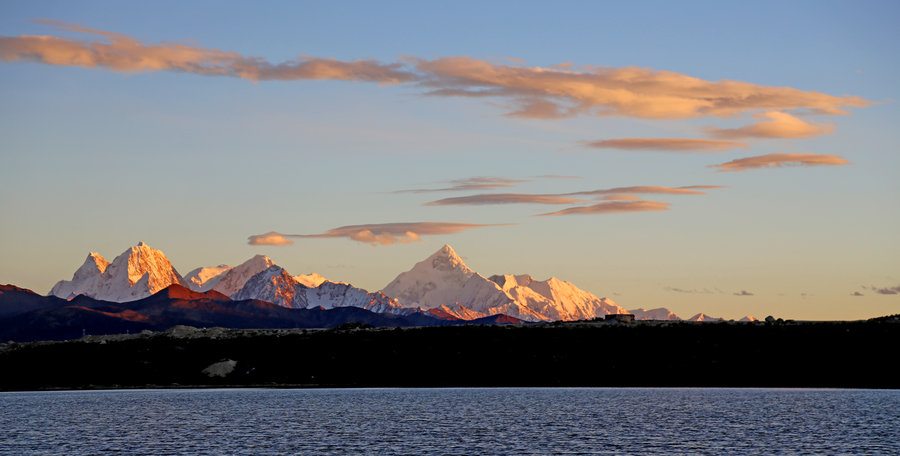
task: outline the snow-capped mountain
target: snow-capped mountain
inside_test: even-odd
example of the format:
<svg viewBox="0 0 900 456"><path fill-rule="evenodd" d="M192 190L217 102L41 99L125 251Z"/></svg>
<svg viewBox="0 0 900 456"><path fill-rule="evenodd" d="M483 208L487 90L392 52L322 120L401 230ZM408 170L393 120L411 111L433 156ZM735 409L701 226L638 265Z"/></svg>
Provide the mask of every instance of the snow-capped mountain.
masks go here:
<svg viewBox="0 0 900 456"><path fill-rule="evenodd" d="M326 310L341 307L357 307L379 313L387 313L406 314L411 310L404 308L381 292L372 293L345 283L330 282L316 273L315 277L323 279L315 286L309 286L291 275L281 267L274 265L253 276L240 291L232 296L234 300L256 299L274 303L283 307L302 309L322 308ZM309 279L310 275L298 277Z"/></svg>
<svg viewBox="0 0 900 456"><path fill-rule="evenodd" d="M186 285L185 281L172 265L163 252L152 248L141 241L118 256L110 263L97 253L92 252L74 274L72 280L58 282L51 290L50 294L66 299L79 295L85 295L95 299L116 302L126 302L145 298L173 284Z"/></svg>
<svg viewBox="0 0 900 456"><path fill-rule="evenodd" d="M631 310L628 312L634 315L636 320L662 320L677 321L682 320L679 316L665 308L658 308L647 310L641 308Z"/></svg>
<svg viewBox="0 0 900 456"><path fill-rule="evenodd" d="M426 259L418 263L409 271L402 273L381 291L388 296L395 297L403 306L430 309L440 308L451 315L460 314L461 308L486 315L504 314L531 321L589 319L612 313L626 313L625 309L608 300L579 289L570 283L554 278L543 281L537 281L527 275L499 275L487 278L470 269L448 244Z"/></svg>
<svg viewBox="0 0 900 456"><path fill-rule="evenodd" d="M222 264L214 267L202 267L194 269L185 275L184 278L190 289L202 293L210 290L224 277L226 273L234 268L231 266Z"/></svg>
<svg viewBox="0 0 900 456"><path fill-rule="evenodd" d="M722 318L712 317L703 313L699 313L687 319L687 321L704 322L721 322L725 320Z"/></svg>
<svg viewBox="0 0 900 456"><path fill-rule="evenodd" d="M243 288L247 281L257 274L276 264L269 257L262 255L256 255L243 263L235 267L230 269L222 275L210 289L217 291L227 296L232 297Z"/></svg>
<svg viewBox="0 0 900 456"><path fill-rule="evenodd" d="M327 279L319 274L315 273L311 273L309 274L304 274L293 276L294 279L299 283L311 288L318 286L327 280Z"/></svg>

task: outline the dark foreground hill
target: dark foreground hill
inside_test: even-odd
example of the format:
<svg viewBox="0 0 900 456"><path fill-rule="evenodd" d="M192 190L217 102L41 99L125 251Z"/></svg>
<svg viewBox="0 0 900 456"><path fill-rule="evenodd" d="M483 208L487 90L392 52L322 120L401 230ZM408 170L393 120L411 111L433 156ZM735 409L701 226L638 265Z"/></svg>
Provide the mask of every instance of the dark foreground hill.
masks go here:
<svg viewBox="0 0 900 456"><path fill-rule="evenodd" d="M124 336L90 336L80 340L0 345L0 390L66 388L249 386L347 387L544 386L666 386L900 388L900 378L893 372L900 343L900 319L893 317L860 322L754 323L568 323L504 326L452 326L400 328L370 328L356 323L326 330L242 330L175 328L166 332Z"/></svg>
<svg viewBox="0 0 900 456"><path fill-rule="evenodd" d="M102 335L160 331L179 325L206 327L285 329L290 328L330 328L352 322L382 327L436 326L469 323L458 318L411 310L403 315L379 313L356 307L293 309L258 300L233 300L215 291L199 293L178 285L173 285L141 300L119 303L98 300L79 295L70 301L51 296L45 297L28 290L9 285L0 285L0 340L22 342L44 340L63 340L80 338L84 335ZM519 323L517 319L500 314L479 319L476 323L504 324Z"/></svg>

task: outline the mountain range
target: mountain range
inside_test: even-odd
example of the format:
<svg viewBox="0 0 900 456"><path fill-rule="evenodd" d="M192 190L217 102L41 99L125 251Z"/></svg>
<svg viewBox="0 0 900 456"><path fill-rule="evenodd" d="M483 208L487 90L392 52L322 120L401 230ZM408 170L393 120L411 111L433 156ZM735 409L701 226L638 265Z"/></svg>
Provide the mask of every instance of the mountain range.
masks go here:
<svg viewBox="0 0 900 456"><path fill-rule="evenodd" d="M299 313L280 314L283 310L325 312L342 308L344 313L358 309L389 319L375 323L401 326L415 323L425 325L472 321L524 322L590 320L612 314L634 314L638 320L682 320L666 308L627 310L606 297L599 297L555 276L541 282L526 274L482 275L468 267L451 246L447 245L401 274L379 291L368 291L345 282L331 281L318 274L292 275L266 256L257 255L236 266L224 265L197 268L182 277L163 252L141 242L109 261L92 251L70 279L58 281L46 297L12 286L0 290L0 319L19 318L30 311L52 318L102 318L98 315L130 322L135 329L171 324L212 324L222 319L191 320L183 309L201 307L236 315L234 309L256 309L245 316L244 324L261 323L258 313L264 308L266 317L279 315L289 327L310 327L298 320ZM701 313L687 321L722 321ZM168 300L171 307L182 310L161 312L159 300ZM226 324L237 327L250 327L227 318ZM148 298L155 299L153 310L146 308ZM72 316L57 315L62 307ZM341 316L331 322L340 325ZM189 301L197 305L183 305Z"/></svg>

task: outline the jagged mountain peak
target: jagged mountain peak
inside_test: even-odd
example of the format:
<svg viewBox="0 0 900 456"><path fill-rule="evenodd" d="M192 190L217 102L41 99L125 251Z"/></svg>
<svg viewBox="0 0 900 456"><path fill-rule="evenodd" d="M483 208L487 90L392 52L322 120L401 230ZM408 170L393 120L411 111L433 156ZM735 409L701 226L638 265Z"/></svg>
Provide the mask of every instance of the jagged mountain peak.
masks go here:
<svg viewBox="0 0 900 456"><path fill-rule="evenodd" d="M611 313L622 313L626 311L607 298L599 298L569 283L553 277L545 281L536 281L529 275L494 275L488 279L469 268L449 245L444 247L423 261L418 263L410 270L399 275L381 291L387 295L395 298L405 307L421 307L427 310L439 308L453 315L454 304L485 315L505 314L530 320L564 320L587 319Z"/></svg>
<svg viewBox="0 0 900 456"><path fill-rule="evenodd" d="M102 275L103 271L104 273L110 262L108 261L97 252L89 252L89 253L83 265L82 264L82 268L88 267L92 269L96 268Z"/></svg>
<svg viewBox="0 0 900 456"><path fill-rule="evenodd" d="M142 241L125 250L111 262L106 261L99 253L90 252L82 265L75 273L71 281L60 281L51 289L50 294L66 299L79 295L84 295L97 299L115 302L127 302L147 297L173 284L184 284L183 280L162 251L152 248Z"/></svg>
<svg viewBox="0 0 900 456"><path fill-rule="evenodd" d="M430 265L431 268L441 271L458 271L468 273L473 271L464 263L462 259L449 244L445 244L444 246L429 257L415 266L421 265L426 266Z"/></svg>
<svg viewBox="0 0 900 456"><path fill-rule="evenodd" d="M218 291L230 297L232 297L255 275L271 267L277 265L268 256L257 254L239 265L231 268L220 277L211 289Z"/></svg>

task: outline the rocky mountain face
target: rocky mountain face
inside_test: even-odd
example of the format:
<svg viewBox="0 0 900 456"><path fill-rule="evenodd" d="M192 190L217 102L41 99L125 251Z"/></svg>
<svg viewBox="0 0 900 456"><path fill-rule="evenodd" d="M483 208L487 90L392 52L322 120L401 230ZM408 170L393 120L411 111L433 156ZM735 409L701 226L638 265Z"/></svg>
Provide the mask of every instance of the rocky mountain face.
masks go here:
<svg viewBox="0 0 900 456"><path fill-rule="evenodd" d="M381 292L372 293L345 283L338 283L329 281L316 274L322 280L306 281L309 276L292 276L281 267L274 265L252 277L233 298L237 300L255 299L274 303L284 307L298 309L311 309L315 308L330 309L341 307L356 307L380 313L405 314L409 311ZM315 287L310 285L316 283Z"/></svg>

